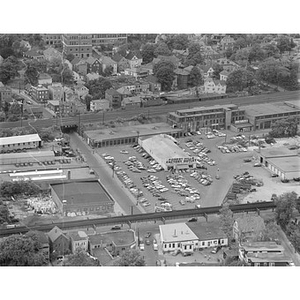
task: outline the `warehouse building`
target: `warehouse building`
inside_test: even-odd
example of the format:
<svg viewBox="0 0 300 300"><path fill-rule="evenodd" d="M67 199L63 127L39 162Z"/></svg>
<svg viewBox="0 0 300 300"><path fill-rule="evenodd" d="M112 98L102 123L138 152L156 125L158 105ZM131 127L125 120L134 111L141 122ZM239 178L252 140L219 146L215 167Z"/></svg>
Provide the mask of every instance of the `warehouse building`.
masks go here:
<svg viewBox="0 0 300 300"><path fill-rule="evenodd" d="M12 153L5 154L1 154L0 165L6 165L22 163L36 163L48 161L52 161L56 158L53 151L41 151L37 152L31 151L30 152Z"/></svg>
<svg viewBox="0 0 300 300"><path fill-rule="evenodd" d="M242 106L245 111L245 118L249 120L249 121L253 126L253 130L270 129L273 123L281 119L285 119L291 117L298 117L298 123L300 123L300 99L295 101L290 101L270 103L266 103L246 106Z"/></svg>
<svg viewBox="0 0 300 300"><path fill-rule="evenodd" d="M41 139L38 134L28 134L30 135L13 136L0 138L0 149L1 153L10 152L20 149L34 149L42 146L42 143Z"/></svg>
<svg viewBox="0 0 300 300"><path fill-rule="evenodd" d="M107 129L96 130L90 131L85 131L83 135L84 138L89 145L97 148L117 145L121 145L138 143L139 138L144 138L149 137L160 134L167 134L175 138L183 136L183 132L182 129L174 128L169 125L165 123L154 123L152 124L143 124L131 126L126 126Z"/></svg>
<svg viewBox="0 0 300 300"><path fill-rule="evenodd" d="M139 143L142 148L158 163L166 170L186 169L190 167L196 168L196 157L190 156L185 152L176 144L176 140L172 137L168 135L164 134L160 134L146 139L139 139Z"/></svg>
<svg viewBox="0 0 300 300"><path fill-rule="evenodd" d="M285 147L271 147L273 148L261 149L256 150L256 155L261 163L271 172L278 175L282 179L286 179L290 180L294 178L300 177L300 159L298 150L290 150Z"/></svg>
<svg viewBox="0 0 300 300"><path fill-rule="evenodd" d="M97 215L102 215L109 214L114 212L114 202L111 198L106 192L98 180L80 180L78 181L72 181L61 183L56 183L50 184L51 195L53 200L56 204L59 210L64 216L68 216Z"/></svg>

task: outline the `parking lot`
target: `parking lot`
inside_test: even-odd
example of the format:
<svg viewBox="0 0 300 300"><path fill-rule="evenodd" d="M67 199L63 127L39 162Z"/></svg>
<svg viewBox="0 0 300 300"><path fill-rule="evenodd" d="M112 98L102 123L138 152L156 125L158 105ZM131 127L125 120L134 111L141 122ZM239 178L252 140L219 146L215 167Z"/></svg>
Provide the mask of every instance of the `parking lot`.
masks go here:
<svg viewBox="0 0 300 300"><path fill-rule="evenodd" d="M138 147L134 147L128 145L120 147L109 147L95 150L104 158L102 154L112 156L115 160L106 160L110 165L115 167L115 175L120 178L136 197L138 205L142 205L146 212L150 212L173 209L174 210L193 208L199 207L220 205L224 199L236 175L248 172L253 176L264 183L262 187L256 187L256 191L245 196L242 202L250 201L269 200L274 192L280 194L284 192L299 189L299 184L294 183L284 184L277 178L271 178L269 171L262 167L254 167L256 162L253 156L253 148L248 148L238 141L246 142L251 138L234 133L226 131L226 136L213 135L196 134L177 139L180 147L192 156L198 156L197 169L179 170L175 172L161 170L161 168Z"/></svg>

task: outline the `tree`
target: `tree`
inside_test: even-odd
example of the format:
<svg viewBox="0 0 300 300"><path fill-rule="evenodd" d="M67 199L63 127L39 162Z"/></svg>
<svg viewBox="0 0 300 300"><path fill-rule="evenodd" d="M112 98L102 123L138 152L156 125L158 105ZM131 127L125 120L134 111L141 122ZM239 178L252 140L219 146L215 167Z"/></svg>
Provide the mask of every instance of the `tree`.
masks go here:
<svg viewBox="0 0 300 300"><path fill-rule="evenodd" d="M67 65L65 65L63 70L62 73L62 83L65 84L72 84L74 83L74 79L72 69L71 71Z"/></svg>
<svg viewBox="0 0 300 300"><path fill-rule="evenodd" d="M282 53L286 51L291 51L291 50L294 46L293 40L290 38L286 36L281 36L277 41L277 47L280 51L280 53Z"/></svg>
<svg viewBox="0 0 300 300"><path fill-rule="evenodd" d="M75 55L71 53L69 53L66 57L67 60L71 62L75 57Z"/></svg>
<svg viewBox="0 0 300 300"><path fill-rule="evenodd" d="M170 49L183 50L187 49L189 41L188 36L189 35L183 34L175 34L167 37L166 43L169 48Z"/></svg>
<svg viewBox="0 0 300 300"><path fill-rule="evenodd" d="M227 81L227 91L230 92L242 91L246 88L249 88L257 84L257 82L254 77L253 73L247 70L243 69L238 69L240 70L236 70L229 74Z"/></svg>
<svg viewBox="0 0 300 300"><path fill-rule="evenodd" d="M145 266L145 262L144 258L140 255L140 251L133 249L132 250L128 250L123 253L118 261L116 261L115 265L118 266Z"/></svg>
<svg viewBox="0 0 300 300"><path fill-rule="evenodd" d="M13 79L17 76L18 76L19 65L17 60L15 57L9 56L8 58L4 60L0 66L0 81L6 84L12 79Z"/></svg>
<svg viewBox="0 0 300 300"><path fill-rule="evenodd" d="M160 42L157 46L155 50L154 49L154 54L157 58L158 55L169 56L172 54L170 50L165 42Z"/></svg>
<svg viewBox="0 0 300 300"><path fill-rule="evenodd" d="M6 116L5 112L1 111L0 114L0 122L4 122L6 118Z"/></svg>
<svg viewBox="0 0 300 300"><path fill-rule="evenodd" d="M259 241L273 241L277 239L279 234L280 227L277 225L275 221L271 220L266 222L265 223L265 228L260 235L254 238L254 240Z"/></svg>
<svg viewBox="0 0 300 300"><path fill-rule="evenodd" d="M27 82L28 82L32 85L37 85L38 81L39 72L37 66L33 65L29 65L26 70L24 74Z"/></svg>
<svg viewBox="0 0 300 300"><path fill-rule="evenodd" d="M189 75L188 80L188 85L189 87L193 87L198 86L203 84L203 79L199 69L197 67L193 67Z"/></svg>
<svg viewBox="0 0 300 300"><path fill-rule="evenodd" d="M265 54L267 58L272 57L277 58L280 52L280 51L276 45L272 44L267 44L262 47L262 48L265 53Z"/></svg>
<svg viewBox="0 0 300 300"><path fill-rule="evenodd" d="M233 60L243 67L247 66L249 60L249 56L250 52L247 48L244 48L239 50L230 58Z"/></svg>
<svg viewBox="0 0 300 300"><path fill-rule="evenodd" d="M170 61L164 60L164 59L160 61L154 65L153 72L155 76L159 69L164 68L164 67L167 68L174 70L175 70L175 68L174 64Z"/></svg>
<svg viewBox="0 0 300 300"><path fill-rule="evenodd" d="M213 73L213 77L219 79L220 75L220 74L223 70L223 66L219 64L214 64L213 67L214 72Z"/></svg>
<svg viewBox="0 0 300 300"><path fill-rule="evenodd" d="M290 117L288 118L279 120L272 124L271 129L270 133L269 131L269 136L274 137L272 138L288 137L292 137L296 135L298 130L298 124L297 117Z"/></svg>
<svg viewBox="0 0 300 300"><path fill-rule="evenodd" d="M197 64L201 64L205 61L204 60L201 54L201 49L199 44L195 43L191 43L188 48L188 51L189 53L186 60L185 65L191 65L196 66Z"/></svg>
<svg viewBox="0 0 300 300"><path fill-rule="evenodd" d="M105 92L106 90L111 88L112 86L111 82L103 77L101 77L99 78L91 81L86 84L87 88L89 89L89 93L92 97L94 99L103 99L105 96Z"/></svg>
<svg viewBox="0 0 300 300"><path fill-rule="evenodd" d="M233 233L233 226L234 222L233 215L232 211L230 209L228 204L224 204L220 210L220 214L219 217L221 223L221 227L228 239L228 243L230 243L232 239Z"/></svg>
<svg viewBox="0 0 300 300"><path fill-rule="evenodd" d="M9 223L11 222L11 220L9 212L7 205L4 204L3 201L0 200L0 224Z"/></svg>
<svg viewBox="0 0 300 300"><path fill-rule="evenodd" d="M111 66L107 66L104 71L104 74L102 74L106 77L108 77L112 75L113 73L113 67Z"/></svg>
<svg viewBox="0 0 300 300"><path fill-rule="evenodd" d="M86 252L82 249L80 248L76 249L76 250L74 254L67 255L63 263L63 266L99 266L100 264L98 260L92 257Z"/></svg>
<svg viewBox="0 0 300 300"><path fill-rule="evenodd" d="M175 79L175 75L173 69L168 67L160 67L155 74L159 83L161 84L161 90L164 91L170 91L174 80Z"/></svg>
<svg viewBox="0 0 300 300"><path fill-rule="evenodd" d="M259 44L256 44L250 48L249 54L248 58L250 63L257 61L263 61L266 56L265 52L264 51L260 46Z"/></svg>
<svg viewBox="0 0 300 300"><path fill-rule="evenodd" d="M0 243L0 266L42 266L47 264L45 256L39 251L41 246L37 239L31 237L26 235L12 235L3 239Z"/></svg>
<svg viewBox="0 0 300 300"><path fill-rule="evenodd" d="M4 181L0 186L0 193L2 197L9 198L12 196L20 195L21 194L32 195L36 195L40 192L40 188L33 183L31 182L26 182L22 181L16 182L12 182Z"/></svg>
<svg viewBox="0 0 300 300"><path fill-rule="evenodd" d="M143 64L146 64L152 61L155 56L154 52L157 46L156 44L148 43L142 48L141 54L143 59Z"/></svg>
<svg viewBox="0 0 300 300"><path fill-rule="evenodd" d="M290 222L293 216L293 212L296 207L296 200L298 196L296 192L292 192L290 193L285 193L279 196L277 200L275 201L276 203L276 207L275 211L277 224L280 225L283 230L285 230Z"/></svg>
<svg viewBox="0 0 300 300"><path fill-rule="evenodd" d="M278 86L280 81L290 76L290 72L288 68L284 66L278 61L272 58L271 58L262 62L259 67L257 74L258 78L269 83L277 84L277 88Z"/></svg>

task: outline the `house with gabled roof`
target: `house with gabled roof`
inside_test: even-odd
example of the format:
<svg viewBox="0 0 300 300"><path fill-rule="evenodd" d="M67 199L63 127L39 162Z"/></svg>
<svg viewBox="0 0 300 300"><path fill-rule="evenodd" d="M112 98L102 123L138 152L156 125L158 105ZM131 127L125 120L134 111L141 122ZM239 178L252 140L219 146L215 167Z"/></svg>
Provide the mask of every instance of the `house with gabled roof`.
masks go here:
<svg viewBox="0 0 300 300"><path fill-rule="evenodd" d="M63 255L70 252L70 241L68 237L63 233L61 229L56 226L51 230L51 231L47 233L50 243L50 249L51 253L55 253L57 255Z"/></svg>
<svg viewBox="0 0 300 300"><path fill-rule="evenodd" d="M210 93L225 94L226 92L226 85L225 81L218 80L207 77L208 78L204 79L204 93Z"/></svg>
<svg viewBox="0 0 300 300"><path fill-rule="evenodd" d="M127 97L131 97L132 95L131 89L130 91L126 86L123 86L118 89L117 90L118 93L122 95L122 99L126 98Z"/></svg>
<svg viewBox="0 0 300 300"><path fill-rule="evenodd" d="M40 75L39 73L38 81L38 85L40 85L47 86L52 84L52 78L49 74L45 73L41 73Z"/></svg>
<svg viewBox="0 0 300 300"><path fill-rule="evenodd" d="M46 60L51 61L56 59L61 60L62 60L63 57L62 53L55 49L55 48L50 47L48 48L47 49L43 51L44 57Z"/></svg>
<svg viewBox="0 0 300 300"><path fill-rule="evenodd" d="M88 73L88 68L86 60L87 59L75 57L72 61L71 63L73 67L72 70L75 71L80 74L84 76Z"/></svg>
<svg viewBox="0 0 300 300"><path fill-rule="evenodd" d="M125 69L130 67L128 60L124 57L118 53L117 53L113 55L112 58L117 64L118 73L119 72L121 72L125 70Z"/></svg>
<svg viewBox="0 0 300 300"><path fill-rule="evenodd" d="M136 52L130 51L132 52L129 52L125 58L126 58L129 64L129 67L130 69L140 67L143 61L141 53L138 51L134 51Z"/></svg>
<svg viewBox="0 0 300 300"><path fill-rule="evenodd" d="M225 70L224 70L219 73L220 79L221 80L225 81L226 82L228 78L228 77L231 72L229 72Z"/></svg>
<svg viewBox="0 0 300 300"><path fill-rule="evenodd" d="M75 94L77 94L79 98L83 99L89 94L89 90L85 85L81 84L77 84L74 88Z"/></svg>
<svg viewBox="0 0 300 300"><path fill-rule="evenodd" d="M71 247L71 252L74 253L75 253L77 249L81 249L87 252L88 250L88 238L87 234L83 231L71 231L73 232L68 232L67 235L70 239Z"/></svg>
<svg viewBox="0 0 300 300"><path fill-rule="evenodd" d="M212 66L210 65L197 65L198 69L199 68L201 75L205 78L212 77L214 72L214 70Z"/></svg>
<svg viewBox="0 0 300 300"><path fill-rule="evenodd" d="M127 97L122 100L121 105L124 109L127 108L132 108L141 107L141 102L142 104L141 98L139 96L136 96L132 97Z"/></svg>
<svg viewBox="0 0 300 300"><path fill-rule="evenodd" d="M102 65L99 59L95 58L91 56L90 56L86 59L87 67L87 72L90 73L94 73L101 74L102 72Z"/></svg>
<svg viewBox="0 0 300 300"><path fill-rule="evenodd" d="M102 72L104 72L106 68L111 66L113 70L112 74L116 74L118 71L118 67L117 62L116 62L111 58L108 56L104 56L104 55L100 57L99 60L101 62L102 66Z"/></svg>
<svg viewBox="0 0 300 300"><path fill-rule="evenodd" d="M149 83L149 90L154 93L159 92L161 92L161 85L158 81L156 76L152 75L150 75L145 78L144 79L145 82Z"/></svg>
<svg viewBox="0 0 300 300"><path fill-rule="evenodd" d="M107 89L105 93L105 99L109 100L110 102L110 107L115 108L120 108L121 106L122 97L120 93L119 93L114 89Z"/></svg>

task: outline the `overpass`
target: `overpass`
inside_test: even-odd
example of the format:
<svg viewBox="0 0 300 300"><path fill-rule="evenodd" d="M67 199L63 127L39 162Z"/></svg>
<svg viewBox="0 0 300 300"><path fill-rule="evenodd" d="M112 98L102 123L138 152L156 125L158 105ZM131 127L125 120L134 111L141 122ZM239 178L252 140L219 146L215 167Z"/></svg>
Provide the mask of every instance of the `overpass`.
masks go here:
<svg viewBox="0 0 300 300"><path fill-rule="evenodd" d="M153 221L162 221L163 223L167 220L196 217L204 217L207 219L210 214L218 214L222 206L217 206L213 207L206 207L198 209L175 210L170 212L165 212L141 214L111 217L105 218L97 218L80 220L58 221L46 224L27 226L18 226L11 228L0 229L0 237L4 237L13 234L23 234L31 230L35 230L47 232L51 230L55 226L56 226L63 230L69 230L79 228L86 228L98 226L103 226L121 224L128 224L130 227L132 223L135 223ZM276 208L276 204L272 201L266 201L264 202L258 202L234 205L229 206L233 213L248 212L254 211L259 213L262 210L273 210Z"/></svg>

